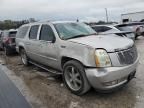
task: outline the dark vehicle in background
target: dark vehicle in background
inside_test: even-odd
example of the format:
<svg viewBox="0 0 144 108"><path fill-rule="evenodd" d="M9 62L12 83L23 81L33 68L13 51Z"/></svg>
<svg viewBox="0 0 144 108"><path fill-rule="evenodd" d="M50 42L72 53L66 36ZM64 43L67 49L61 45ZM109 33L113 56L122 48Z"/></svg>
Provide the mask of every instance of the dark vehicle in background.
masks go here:
<svg viewBox="0 0 144 108"><path fill-rule="evenodd" d="M1 45L0 44L1 47L4 51L6 55L9 55L15 52L16 52L16 50L15 46L16 46L15 42L15 38L17 31L17 30L12 29L10 30L6 30L2 32L1 37L1 43L0 41Z"/></svg>
<svg viewBox="0 0 144 108"><path fill-rule="evenodd" d="M0 32L0 50L2 50L2 39L1 41L2 37L1 39L2 33L1 29Z"/></svg>
<svg viewBox="0 0 144 108"><path fill-rule="evenodd" d="M135 41L135 37L134 32L131 32L133 31L129 28L125 28L124 30L120 29L113 25L95 25L91 27L99 34L107 35L108 34L115 34L122 37L126 37L132 39L134 41Z"/></svg>
<svg viewBox="0 0 144 108"><path fill-rule="evenodd" d="M0 38L1 36L2 31L0 29Z"/></svg>
<svg viewBox="0 0 144 108"><path fill-rule="evenodd" d="M123 30L127 27L131 29L135 34L135 39L137 39L137 37L142 36L144 36L144 22L131 22L129 23L119 24L115 26L119 29L123 29Z"/></svg>

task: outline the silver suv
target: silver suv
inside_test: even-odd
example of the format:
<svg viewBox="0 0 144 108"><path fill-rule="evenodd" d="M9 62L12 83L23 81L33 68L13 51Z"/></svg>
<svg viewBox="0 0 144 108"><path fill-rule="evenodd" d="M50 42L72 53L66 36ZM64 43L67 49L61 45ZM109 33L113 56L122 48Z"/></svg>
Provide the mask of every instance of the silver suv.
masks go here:
<svg viewBox="0 0 144 108"><path fill-rule="evenodd" d="M76 22L38 22L24 25L19 28L16 38L16 50L20 53L22 61L24 65L28 65L30 63L57 74L62 74L65 83L68 89L73 93L77 95L81 95L85 93L92 87L101 92L110 92L116 89L121 87L131 80L135 76L138 59L136 48L133 41L129 39L115 36L116 35L111 35L111 39L108 35L96 35L96 32L89 26L82 23Z"/></svg>

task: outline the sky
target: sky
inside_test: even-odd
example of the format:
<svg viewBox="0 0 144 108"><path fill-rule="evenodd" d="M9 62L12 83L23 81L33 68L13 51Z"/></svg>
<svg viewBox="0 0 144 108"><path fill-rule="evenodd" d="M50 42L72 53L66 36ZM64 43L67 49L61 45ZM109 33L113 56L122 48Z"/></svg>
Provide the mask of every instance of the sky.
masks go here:
<svg viewBox="0 0 144 108"><path fill-rule="evenodd" d="M108 16L110 21L115 21L119 22L121 19L121 14L135 12L144 11L144 0L0 0L0 20L5 20L9 19L14 20L23 20L25 19L34 18L38 20L74 20L78 19L84 21L97 21L101 20L106 21L106 17L105 8L107 8L108 12Z"/></svg>

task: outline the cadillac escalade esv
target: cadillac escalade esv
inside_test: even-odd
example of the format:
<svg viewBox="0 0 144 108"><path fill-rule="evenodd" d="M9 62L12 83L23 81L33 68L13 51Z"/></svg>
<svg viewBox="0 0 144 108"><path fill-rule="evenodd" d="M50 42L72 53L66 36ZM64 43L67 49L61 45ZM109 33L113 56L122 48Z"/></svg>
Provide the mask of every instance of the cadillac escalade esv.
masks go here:
<svg viewBox="0 0 144 108"><path fill-rule="evenodd" d="M27 24L20 27L16 36L16 50L20 53L21 59L24 65L33 64L51 72L57 74L62 74L65 84L69 90L73 93L77 95L81 95L85 93L92 87L100 91L112 91L123 86L131 80L135 76L138 59L137 49L136 48L133 41L127 38L121 37L114 35L98 35L92 28L85 24L78 22L51 22L39 22Z"/></svg>

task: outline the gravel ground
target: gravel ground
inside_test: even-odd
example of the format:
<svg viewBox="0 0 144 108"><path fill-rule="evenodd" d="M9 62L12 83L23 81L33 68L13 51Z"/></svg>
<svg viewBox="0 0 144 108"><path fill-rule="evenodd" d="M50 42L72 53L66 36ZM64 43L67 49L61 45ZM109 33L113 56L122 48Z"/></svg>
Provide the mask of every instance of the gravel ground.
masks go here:
<svg viewBox="0 0 144 108"><path fill-rule="evenodd" d="M137 71L136 78L134 79L126 86L124 88L112 93L108 94L102 94L98 93L94 90L93 89L83 96L77 96L73 94L69 91L67 89L63 84L62 78L60 76L56 76L36 67L32 65L28 67L23 66L21 62L19 55L15 55L7 57L3 56L3 52L0 53L2 55L0 56L1 62L1 68L3 68L8 76L13 81L33 107L34 108L143 108L144 104L144 72L143 74L144 66L144 38L141 38L135 42L140 56L140 60Z"/></svg>

